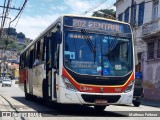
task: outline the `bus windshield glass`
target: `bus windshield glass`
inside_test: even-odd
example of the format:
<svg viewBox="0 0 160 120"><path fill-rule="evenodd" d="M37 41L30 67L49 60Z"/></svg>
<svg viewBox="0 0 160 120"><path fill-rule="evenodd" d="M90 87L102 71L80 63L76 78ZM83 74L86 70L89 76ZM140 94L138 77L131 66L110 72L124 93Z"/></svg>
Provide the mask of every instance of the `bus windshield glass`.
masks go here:
<svg viewBox="0 0 160 120"><path fill-rule="evenodd" d="M132 48L132 44L131 37L112 36L112 35L99 34L83 32L73 31L66 31L64 35L65 42L64 43L64 66L73 71L79 74L91 75L104 76L123 76L129 73L133 68Z"/></svg>

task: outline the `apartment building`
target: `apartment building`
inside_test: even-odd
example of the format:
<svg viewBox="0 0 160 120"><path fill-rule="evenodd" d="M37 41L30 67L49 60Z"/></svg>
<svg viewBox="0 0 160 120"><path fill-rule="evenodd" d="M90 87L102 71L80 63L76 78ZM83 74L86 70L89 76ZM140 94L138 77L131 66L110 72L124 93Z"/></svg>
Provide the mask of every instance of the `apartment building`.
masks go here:
<svg viewBox="0 0 160 120"><path fill-rule="evenodd" d="M135 44L137 52L138 52L139 64L137 68L137 71L141 71L143 75L143 80L145 88L144 91L145 95L145 99L158 100L160 100L160 1L158 0L116 0L115 7L116 5L116 16L118 20L130 23L133 28L133 37Z"/></svg>

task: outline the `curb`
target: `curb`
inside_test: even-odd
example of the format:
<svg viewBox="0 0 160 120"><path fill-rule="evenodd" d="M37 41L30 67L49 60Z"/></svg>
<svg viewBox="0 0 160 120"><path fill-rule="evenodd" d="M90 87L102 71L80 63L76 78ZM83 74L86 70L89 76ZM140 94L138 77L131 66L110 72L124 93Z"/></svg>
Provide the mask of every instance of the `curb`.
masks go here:
<svg viewBox="0 0 160 120"><path fill-rule="evenodd" d="M145 100L146 99L142 100L142 105L151 106L156 107L160 107L160 101L157 101Z"/></svg>
<svg viewBox="0 0 160 120"><path fill-rule="evenodd" d="M4 95L0 92L0 96L9 104L12 109L14 109L14 111L18 113L19 112L28 110L26 111L36 111L34 109L26 107L24 104L20 103L12 98L8 97ZM19 109L19 107L20 107L20 108ZM22 108L22 109L21 110L21 108Z"/></svg>

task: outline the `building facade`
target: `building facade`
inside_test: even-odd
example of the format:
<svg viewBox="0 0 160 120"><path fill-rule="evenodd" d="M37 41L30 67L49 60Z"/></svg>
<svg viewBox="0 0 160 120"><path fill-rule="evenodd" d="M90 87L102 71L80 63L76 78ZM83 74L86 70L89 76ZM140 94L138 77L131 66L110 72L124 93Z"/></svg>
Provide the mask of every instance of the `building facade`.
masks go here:
<svg viewBox="0 0 160 120"><path fill-rule="evenodd" d="M143 77L144 89L144 94L145 99L152 100L156 100L156 101L160 100L160 0L116 0L115 7L116 5L116 16L118 20L130 23L133 28L133 37L137 52L138 52L139 63L137 68L135 69L138 71L142 72Z"/></svg>

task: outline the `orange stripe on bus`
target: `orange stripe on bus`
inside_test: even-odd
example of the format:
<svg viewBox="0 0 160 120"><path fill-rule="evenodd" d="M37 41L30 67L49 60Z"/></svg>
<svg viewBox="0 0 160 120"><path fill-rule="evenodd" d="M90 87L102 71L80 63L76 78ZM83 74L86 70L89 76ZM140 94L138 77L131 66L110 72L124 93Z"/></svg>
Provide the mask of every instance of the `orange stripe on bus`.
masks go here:
<svg viewBox="0 0 160 120"><path fill-rule="evenodd" d="M133 71L131 75L124 85L109 86L105 85L106 86L102 85L97 85L85 84L81 84L77 82L76 81L66 70L63 66L62 73L62 75L68 79L75 87L78 91L83 92L99 93L122 93L127 87L130 83L130 82L134 80L134 74Z"/></svg>

